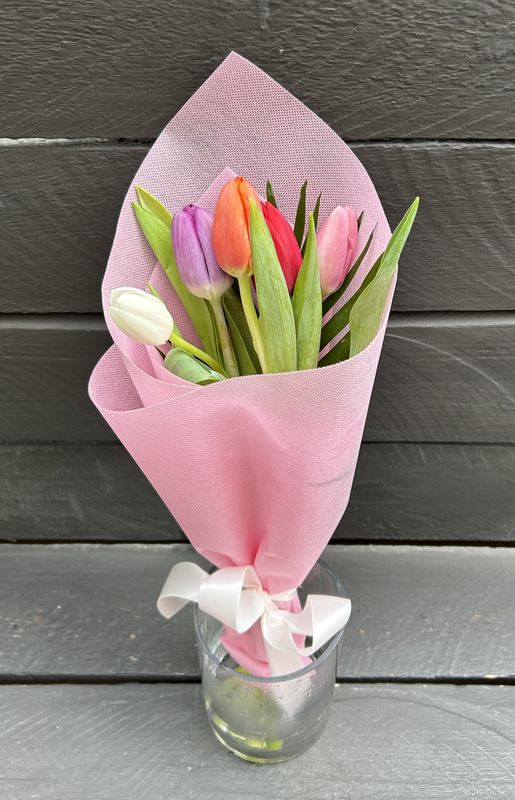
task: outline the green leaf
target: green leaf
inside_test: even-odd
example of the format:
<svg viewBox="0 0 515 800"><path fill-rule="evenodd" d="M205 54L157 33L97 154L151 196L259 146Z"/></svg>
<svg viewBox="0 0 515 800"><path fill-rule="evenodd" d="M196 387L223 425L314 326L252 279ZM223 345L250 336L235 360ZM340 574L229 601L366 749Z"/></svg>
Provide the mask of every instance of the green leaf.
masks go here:
<svg viewBox="0 0 515 800"><path fill-rule="evenodd" d="M349 358L350 344L350 330L318 363L319 367L330 365L338 362L346 360Z"/></svg>
<svg viewBox="0 0 515 800"><path fill-rule="evenodd" d="M299 370L317 368L320 344L322 313L322 301L317 251L316 234L314 222L314 215L310 213L305 253L295 285L292 302L296 328L297 354L297 366Z"/></svg>
<svg viewBox="0 0 515 800"><path fill-rule="evenodd" d="M141 206L163 222L170 228L172 221L172 216L164 206L151 194L140 186L135 186L139 202Z"/></svg>
<svg viewBox="0 0 515 800"><path fill-rule="evenodd" d="M327 296L323 302L323 314L325 315L341 297L343 295L354 278L369 249L375 232L375 227L368 238L363 249L356 260L354 264L345 278L341 286L333 293Z"/></svg>
<svg viewBox="0 0 515 800"><path fill-rule="evenodd" d="M152 249L157 259L165 271L172 267L174 261L171 240L171 229L158 217L137 203L133 201L132 206L141 229Z"/></svg>
<svg viewBox="0 0 515 800"><path fill-rule="evenodd" d="M349 324L351 310L360 295L367 287L377 275L387 252L397 251L405 226L406 220L410 220L408 231L402 240L399 252L401 252L408 235L418 207L418 197L416 199L403 218L392 235L386 249L378 258L365 277L361 285L347 302L322 328L321 347L323 348Z"/></svg>
<svg viewBox="0 0 515 800"><path fill-rule="evenodd" d="M225 380L224 376L209 367L185 351L175 347L168 352L165 358L164 364L167 369L174 374L186 380L196 384L204 385Z"/></svg>
<svg viewBox="0 0 515 800"><path fill-rule="evenodd" d="M318 220L320 208L321 198L321 192L318 196L313 213L313 217L315 229L316 230L318 224Z"/></svg>
<svg viewBox="0 0 515 800"><path fill-rule="evenodd" d="M266 186L266 193L267 201L277 208L277 203L271 182L268 179Z"/></svg>
<svg viewBox="0 0 515 800"><path fill-rule="evenodd" d="M163 301L159 293L155 288L149 281L146 285L152 295L158 299L162 302L164 302Z"/></svg>
<svg viewBox="0 0 515 800"><path fill-rule="evenodd" d="M322 349L340 333L350 322L350 316L352 309L359 298L376 277L385 259L391 270L392 276L409 233L418 209L419 198L416 198L395 230L384 252L378 258L365 277L361 285L347 302L322 328L321 345ZM391 269L392 258L395 260Z"/></svg>
<svg viewBox="0 0 515 800"><path fill-rule="evenodd" d="M211 355L217 359L218 351L216 333L206 301L191 294L184 285L179 275L173 251L171 236L171 228L161 219L134 201L132 206L141 229L156 257L177 294L197 333L202 342L204 349Z"/></svg>
<svg viewBox="0 0 515 800"><path fill-rule="evenodd" d="M399 258L409 234L418 210L419 198L416 198L392 236L384 252L377 275L357 298L350 312L350 358L363 350L372 342L380 328L388 295Z"/></svg>
<svg viewBox="0 0 515 800"><path fill-rule="evenodd" d="M256 368L249 354L244 340L240 332L236 323L229 312L226 307L224 310L228 325L240 375L258 374Z"/></svg>
<svg viewBox="0 0 515 800"><path fill-rule="evenodd" d="M257 355L252 342L252 338L240 299L231 287L224 295L222 299L222 303L229 327L233 344L240 369L240 374L252 374L261 373L261 369Z"/></svg>
<svg viewBox="0 0 515 800"><path fill-rule="evenodd" d="M321 194L319 194L317 199L313 213L313 218L315 230L316 231L318 221L320 206L321 198ZM301 249L301 253L304 258L307 242L308 235L306 235ZM308 232L309 234L309 229Z"/></svg>
<svg viewBox="0 0 515 800"><path fill-rule="evenodd" d="M211 344L213 348L214 352L212 354L218 362L222 364L224 363L216 322L213 309L210 303L206 301L204 301L208 312L212 328L212 332L213 340Z"/></svg>
<svg viewBox="0 0 515 800"><path fill-rule="evenodd" d="M294 234L298 244L301 248L305 227L307 181L305 181L301 187L299 200L294 225Z"/></svg>
<svg viewBox="0 0 515 800"><path fill-rule="evenodd" d="M297 367L296 338L295 321L290 296L270 232L262 214L255 202L250 200L250 231L252 258L259 309L259 319L264 347L267 372L295 371Z"/></svg>
<svg viewBox="0 0 515 800"><path fill-rule="evenodd" d="M361 226L364 214L364 211L362 211L357 218L357 222L358 232Z"/></svg>

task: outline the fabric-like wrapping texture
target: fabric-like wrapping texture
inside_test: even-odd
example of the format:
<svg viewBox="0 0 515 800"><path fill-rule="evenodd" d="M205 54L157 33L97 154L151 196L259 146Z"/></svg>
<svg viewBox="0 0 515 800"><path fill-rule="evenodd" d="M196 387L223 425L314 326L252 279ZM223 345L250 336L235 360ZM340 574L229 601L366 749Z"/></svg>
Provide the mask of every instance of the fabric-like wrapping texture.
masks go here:
<svg viewBox="0 0 515 800"><path fill-rule="evenodd" d="M363 166L339 137L312 112L250 62L232 52L162 131L139 169L124 201L102 288L105 317L115 343L97 364L90 382L91 399L157 491L196 549L217 566L253 564L266 590L277 593L300 584L328 542L347 505L388 314L378 335L365 351L343 363L308 371L240 377L203 387L193 385L166 371L154 349L131 341L115 327L108 313L110 291L122 285L143 288L151 278L176 318L183 335L197 342L185 313L141 233L131 207L137 183L152 193L173 213L191 201L212 209L221 186L235 173L244 175L262 193L270 177L281 209L292 222L301 184L308 179L308 207L313 207L318 191L322 192L321 222L336 204L348 204L365 213L359 239L361 247L377 223L373 244L350 289L351 294L387 243L391 233L377 194ZM259 674L267 674L257 630L226 643L243 665Z"/></svg>

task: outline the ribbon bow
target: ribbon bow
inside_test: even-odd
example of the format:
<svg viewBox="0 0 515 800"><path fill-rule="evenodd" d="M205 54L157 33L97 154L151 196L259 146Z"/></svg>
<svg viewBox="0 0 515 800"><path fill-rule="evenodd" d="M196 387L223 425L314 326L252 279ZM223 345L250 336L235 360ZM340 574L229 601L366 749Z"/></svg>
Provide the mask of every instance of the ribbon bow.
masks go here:
<svg viewBox="0 0 515 800"><path fill-rule="evenodd" d="M296 594L296 588L275 594L265 592L253 566L223 567L209 574L193 562L182 562L173 567L167 578L157 602L158 609L165 618L170 619L189 602L196 602L201 609L238 633L244 633L259 620L264 641L271 675L281 675L296 671L304 666L304 658L312 655L343 627L349 619L351 608L350 599L328 595L308 595L304 608L298 614L277 607L278 602L291 600ZM311 645L307 647L298 646L294 639L295 633L311 637Z"/></svg>

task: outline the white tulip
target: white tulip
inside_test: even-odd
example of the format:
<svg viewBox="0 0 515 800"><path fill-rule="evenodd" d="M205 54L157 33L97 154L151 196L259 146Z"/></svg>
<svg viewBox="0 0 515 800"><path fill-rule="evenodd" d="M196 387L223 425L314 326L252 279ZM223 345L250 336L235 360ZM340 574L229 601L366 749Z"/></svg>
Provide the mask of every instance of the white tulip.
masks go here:
<svg viewBox="0 0 515 800"><path fill-rule="evenodd" d="M110 298L110 314L118 328L132 339L147 345L159 345L165 343L172 334L174 322L172 317L164 303L157 297L145 291L136 288L122 287L112 291Z"/></svg>

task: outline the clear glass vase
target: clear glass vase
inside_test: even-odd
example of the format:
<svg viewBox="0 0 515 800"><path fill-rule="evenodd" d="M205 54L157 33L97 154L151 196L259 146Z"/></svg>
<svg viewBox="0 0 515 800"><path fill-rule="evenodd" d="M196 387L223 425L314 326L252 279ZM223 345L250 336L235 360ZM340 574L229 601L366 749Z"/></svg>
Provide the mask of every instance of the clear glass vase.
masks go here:
<svg viewBox="0 0 515 800"><path fill-rule="evenodd" d="M250 675L240 669L219 640L224 628L219 621L200 610L197 605L195 612L195 626L199 649L203 693L208 719L215 735L225 747L240 758L259 764L276 763L291 759L305 751L318 740L326 724L334 691L338 645L343 631L339 631L312 658L311 663L294 673L266 678ZM344 596L343 586L337 577L323 561L318 561L298 590L302 606L308 594L324 594Z"/></svg>

